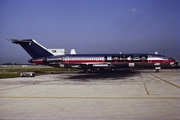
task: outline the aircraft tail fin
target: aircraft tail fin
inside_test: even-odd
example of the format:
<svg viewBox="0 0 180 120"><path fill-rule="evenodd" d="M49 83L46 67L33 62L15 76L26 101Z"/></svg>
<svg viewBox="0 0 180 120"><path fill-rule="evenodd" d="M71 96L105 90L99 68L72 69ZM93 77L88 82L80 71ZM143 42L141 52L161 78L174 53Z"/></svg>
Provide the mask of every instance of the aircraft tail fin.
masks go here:
<svg viewBox="0 0 180 120"><path fill-rule="evenodd" d="M32 39L19 40L15 39L8 39L8 41L12 41L10 42L21 45L26 51L33 59L36 58L44 57L53 56L53 54L49 52L46 48L34 40Z"/></svg>

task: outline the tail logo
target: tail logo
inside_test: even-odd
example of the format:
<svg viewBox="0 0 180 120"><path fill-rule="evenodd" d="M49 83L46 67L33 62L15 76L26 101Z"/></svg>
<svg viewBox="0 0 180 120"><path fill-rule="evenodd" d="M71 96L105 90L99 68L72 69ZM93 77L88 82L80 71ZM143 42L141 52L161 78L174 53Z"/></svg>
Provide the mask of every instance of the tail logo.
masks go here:
<svg viewBox="0 0 180 120"><path fill-rule="evenodd" d="M52 53L56 53L56 50L52 50Z"/></svg>

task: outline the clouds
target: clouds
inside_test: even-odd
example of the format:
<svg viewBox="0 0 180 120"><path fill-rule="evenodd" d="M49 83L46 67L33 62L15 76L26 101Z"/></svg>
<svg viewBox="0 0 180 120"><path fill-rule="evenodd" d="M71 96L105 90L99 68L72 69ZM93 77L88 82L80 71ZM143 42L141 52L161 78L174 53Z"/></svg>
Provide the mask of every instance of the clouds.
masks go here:
<svg viewBox="0 0 180 120"><path fill-rule="evenodd" d="M145 12L143 11L139 11L139 13L143 14Z"/></svg>
<svg viewBox="0 0 180 120"><path fill-rule="evenodd" d="M132 13L136 13L136 11L137 13L136 8L132 8L131 11Z"/></svg>
<svg viewBox="0 0 180 120"><path fill-rule="evenodd" d="M143 14L145 12L143 11L135 9L137 8L133 8L129 11L132 13L138 13Z"/></svg>

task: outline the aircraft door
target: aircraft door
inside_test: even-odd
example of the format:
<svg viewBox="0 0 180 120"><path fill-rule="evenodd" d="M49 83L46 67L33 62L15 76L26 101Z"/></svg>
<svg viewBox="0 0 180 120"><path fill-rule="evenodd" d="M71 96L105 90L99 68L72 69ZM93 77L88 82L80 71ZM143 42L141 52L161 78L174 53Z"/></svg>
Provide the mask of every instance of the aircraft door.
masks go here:
<svg viewBox="0 0 180 120"><path fill-rule="evenodd" d="M151 63L152 63L152 56L150 54L148 57L148 62Z"/></svg>
<svg viewBox="0 0 180 120"><path fill-rule="evenodd" d="M69 63L69 57L65 57L65 63Z"/></svg>

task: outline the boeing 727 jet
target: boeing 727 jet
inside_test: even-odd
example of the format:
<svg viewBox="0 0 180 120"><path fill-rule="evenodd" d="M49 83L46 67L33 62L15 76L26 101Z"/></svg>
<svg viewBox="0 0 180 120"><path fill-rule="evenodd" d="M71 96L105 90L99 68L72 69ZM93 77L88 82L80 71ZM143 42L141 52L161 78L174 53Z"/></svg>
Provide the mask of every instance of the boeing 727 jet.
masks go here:
<svg viewBox="0 0 180 120"><path fill-rule="evenodd" d="M72 53L73 54L65 54L65 49L48 49L41 45L39 43L32 39L19 40L13 39L8 39L13 43L21 45L32 58L28 61L31 63L57 67L73 68L77 68L82 69L86 72L95 70L106 69L115 70L121 68L154 68L158 73L161 68L171 67L175 64L175 60L171 58L167 58L167 57L163 55L142 53L138 54L137 53L127 54L76 54L75 50L73 48Z"/></svg>

